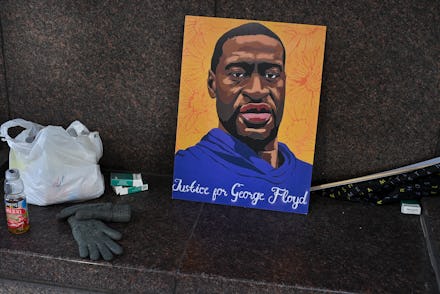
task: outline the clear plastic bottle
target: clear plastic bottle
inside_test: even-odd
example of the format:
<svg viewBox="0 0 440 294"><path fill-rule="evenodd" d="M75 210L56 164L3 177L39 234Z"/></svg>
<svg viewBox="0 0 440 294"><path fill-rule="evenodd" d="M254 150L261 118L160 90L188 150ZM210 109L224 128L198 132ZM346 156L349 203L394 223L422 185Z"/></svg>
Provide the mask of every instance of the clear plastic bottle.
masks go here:
<svg viewBox="0 0 440 294"><path fill-rule="evenodd" d="M6 217L7 221L8 231L14 234L19 234L27 232L29 229L29 216L28 209L24 192L24 186L18 169L8 169L5 173L5 186L4 184L5 198Z"/></svg>

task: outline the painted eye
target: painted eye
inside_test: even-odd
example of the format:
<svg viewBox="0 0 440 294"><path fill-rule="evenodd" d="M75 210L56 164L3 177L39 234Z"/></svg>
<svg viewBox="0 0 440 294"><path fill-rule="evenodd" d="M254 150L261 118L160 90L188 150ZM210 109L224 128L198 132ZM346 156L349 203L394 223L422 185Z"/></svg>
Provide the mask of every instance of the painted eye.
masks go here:
<svg viewBox="0 0 440 294"><path fill-rule="evenodd" d="M279 77L281 75L278 73L265 73L265 78L270 79L275 79Z"/></svg>
<svg viewBox="0 0 440 294"><path fill-rule="evenodd" d="M242 78L246 77L246 73L244 72L234 72L230 74L235 78Z"/></svg>

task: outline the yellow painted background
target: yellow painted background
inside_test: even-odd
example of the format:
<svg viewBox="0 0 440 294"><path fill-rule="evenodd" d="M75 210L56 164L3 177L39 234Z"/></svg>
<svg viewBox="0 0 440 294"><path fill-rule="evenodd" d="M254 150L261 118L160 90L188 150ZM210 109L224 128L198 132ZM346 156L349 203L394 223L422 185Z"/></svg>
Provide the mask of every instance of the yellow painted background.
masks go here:
<svg viewBox="0 0 440 294"><path fill-rule="evenodd" d="M284 44L286 51L286 94L284 114L278 137L280 142L286 143L298 158L307 162L313 163L318 114L325 41L326 27L320 26L261 21L255 21L264 25L277 34ZM207 77L215 44L219 37L229 30L242 24L254 21L246 20L206 17L187 16L185 20L178 115L175 151L195 145L210 129L218 126L218 119L215 107L215 100L210 97L207 90Z"/></svg>

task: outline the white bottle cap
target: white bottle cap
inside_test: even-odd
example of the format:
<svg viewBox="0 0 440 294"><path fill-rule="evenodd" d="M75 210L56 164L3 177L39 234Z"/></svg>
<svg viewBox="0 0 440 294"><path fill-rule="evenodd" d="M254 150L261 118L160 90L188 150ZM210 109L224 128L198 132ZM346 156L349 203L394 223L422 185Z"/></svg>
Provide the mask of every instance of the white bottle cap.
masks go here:
<svg viewBox="0 0 440 294"><path fill-rule="evenodd" d="M8 180L15 180L19 178L20 176L19 170L17 169L8 169L5 173L5 179Z"/></svg>

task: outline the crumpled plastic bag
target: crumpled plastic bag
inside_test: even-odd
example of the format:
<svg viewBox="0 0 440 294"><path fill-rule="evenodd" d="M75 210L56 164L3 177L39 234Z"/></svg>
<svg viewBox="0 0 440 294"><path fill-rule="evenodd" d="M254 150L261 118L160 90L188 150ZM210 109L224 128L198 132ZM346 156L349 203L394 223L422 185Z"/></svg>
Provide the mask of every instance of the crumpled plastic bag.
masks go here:
<svg viewBox="0 0 440 294"><path fill-rule="evenodd" d="M90 132L85 125L78 121L73 121L67 129L57 126L43 126L20 118L7 121L0 126L0 137L7 142L10 148L9 159L9 168L18 168L24 184L24 191L28 203L41 206L67 202L76 202L88 200L100 197L104 192L104 180L98 162L103 153L102 142L98 132ZM8 129L17 126L25 129L14 138L10 137Z"/></svg>

